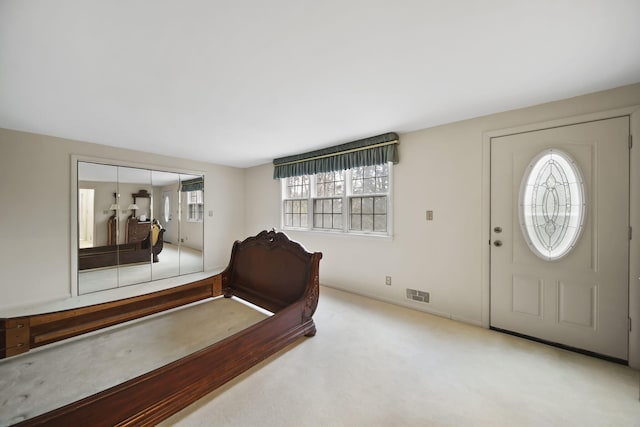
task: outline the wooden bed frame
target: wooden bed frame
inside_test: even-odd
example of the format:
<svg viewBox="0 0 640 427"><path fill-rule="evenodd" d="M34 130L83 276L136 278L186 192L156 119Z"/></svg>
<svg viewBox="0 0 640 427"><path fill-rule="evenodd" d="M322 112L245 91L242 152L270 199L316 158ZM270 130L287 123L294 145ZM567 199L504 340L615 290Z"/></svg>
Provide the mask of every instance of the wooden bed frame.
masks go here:
<svg viewBox="0 0 640 427"><path fill-rule="evenodd" d="M36 347L215 296L238 297L273 312L271 316L223 340L164 366L78 401L19 423L19 426L45 425L50 426L86 425L97 426L149 426L157 424L301 337L315 335L316 329L312 316L317 306L319 294L319 263L323 253L311 253L282 233L273 231L263 231L256 236L234 243L228 267L221 273L202 280L170 289L112 302L63 311L22 317L0 319L0 358L16 355Z"/></svg>
<svg viewBox="0 0 640 427"><path fill-rule="evenodd" d="M159 262L158 255L163 250L163 235L166 229L160 229L156 243L150 248L151 233L143 240L130 243L84 248L79 249L78 254L78 269L82 270L143 262L147 263L152 259L154 263Z"/></svg>

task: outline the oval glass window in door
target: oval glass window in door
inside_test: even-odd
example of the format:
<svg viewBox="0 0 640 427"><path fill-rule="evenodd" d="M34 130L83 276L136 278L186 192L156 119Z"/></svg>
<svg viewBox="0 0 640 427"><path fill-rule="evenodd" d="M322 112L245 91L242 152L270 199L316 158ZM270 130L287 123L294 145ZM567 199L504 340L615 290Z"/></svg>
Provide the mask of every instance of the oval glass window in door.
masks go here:
<svg viewBox="0 0 640 427"><path fill-rule="evenodd" d="M564 257L574 248L582 232L585 216L585 190L581 172L574 160L566 153L557 149L547 149L534 158L525 171L520 188L519 202L519 211L521 227L526 241L532 251L541 258L551 261Z"/></svg>

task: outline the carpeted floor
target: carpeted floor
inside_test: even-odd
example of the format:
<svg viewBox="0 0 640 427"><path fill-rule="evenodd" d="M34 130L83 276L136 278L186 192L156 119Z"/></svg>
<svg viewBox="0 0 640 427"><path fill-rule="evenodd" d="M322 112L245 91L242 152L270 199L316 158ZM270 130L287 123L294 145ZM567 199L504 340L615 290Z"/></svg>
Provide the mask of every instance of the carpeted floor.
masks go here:
<svg viewBox="0 0 640 427"><path fill-rule="evenodd" d="M318 329L317 336L302 340L165 421L164 426L498 426L640 426L639 373L627 367L362 297L323 287L315 318Z"/></svg>

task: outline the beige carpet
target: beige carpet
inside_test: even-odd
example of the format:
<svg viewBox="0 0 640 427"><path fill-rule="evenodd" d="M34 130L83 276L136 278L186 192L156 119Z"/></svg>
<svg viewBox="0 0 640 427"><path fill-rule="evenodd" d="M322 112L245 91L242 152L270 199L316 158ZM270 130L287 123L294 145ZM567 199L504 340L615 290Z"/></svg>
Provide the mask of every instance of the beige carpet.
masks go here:
<svg viewBox="0 0 640 427"><path fill-rule="evenodd" d="M165 421L164 426L507 426L640 426L639 373L630 368L593 358L323 287L316 318L318 333L314 338L306 338Z"/></svg>

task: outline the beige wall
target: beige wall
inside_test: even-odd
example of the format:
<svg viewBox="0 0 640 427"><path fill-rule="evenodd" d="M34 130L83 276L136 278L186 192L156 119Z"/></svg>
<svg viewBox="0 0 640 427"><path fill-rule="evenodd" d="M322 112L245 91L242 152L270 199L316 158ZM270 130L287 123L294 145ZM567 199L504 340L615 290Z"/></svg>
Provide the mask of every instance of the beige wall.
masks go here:
<svg viewBox="0 0 640 427"><path fill-rule="evenodd" d="M488 325L488 197L488 146L485 135L491 131L543 122L640 104L640 83L605 92L459 122L400 135L400 163L394 167L393 239L336 235L312 232L287 232L311 250L323 251L320 274L320 283L479 325ZM272 165L265 165L246 170L246 231L280 226L280 186L272 177ZM407 287L431 292L431 303L427 305L406 300L404 294ZM637 281L632 281L632 295L640 299ZM425 210L434 210L434 221L425 220ZM640 352L640 333L631 343ZM385 276L392 276L392 286L385 286ZM637 321L640 325L640 314L636 308ZM637 271L637 262L632 261L632 267Z"/></svg>
<svg viewBox="0 0 640 427"><path fill-rule="evenodd" d="M240 169L215 165L46 136L0 129L0 192L3 210L0 220L0 309L68 297L71 293L71 220L71 156L75 155L129 162L142 163L159 169L199 171L205 173L205 270L226 266L233 241L244 237L244 172ZM210 209L215 214L211 217L207 215Z"/></svg>

